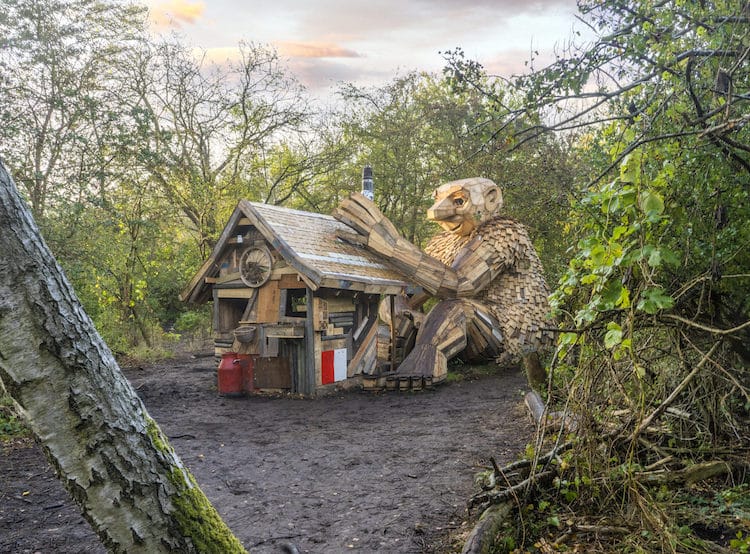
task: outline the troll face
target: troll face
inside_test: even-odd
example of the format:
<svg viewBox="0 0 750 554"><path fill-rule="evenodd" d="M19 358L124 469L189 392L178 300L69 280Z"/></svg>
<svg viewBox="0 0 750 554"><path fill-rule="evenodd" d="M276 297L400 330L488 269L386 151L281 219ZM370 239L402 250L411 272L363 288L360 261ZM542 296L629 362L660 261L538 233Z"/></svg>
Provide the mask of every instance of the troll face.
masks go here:
<svg viewBox="0 0 750 554"><path fill-rule="evenodd" d="M501 191L497 185L489 179L481 178L470 178L446 183L437 188L434 193L435 202L427 212L428 219L436 222L445 230L458 235L465 236L470 234L479 224L494 217L502 206L503 202Z"/></svg>

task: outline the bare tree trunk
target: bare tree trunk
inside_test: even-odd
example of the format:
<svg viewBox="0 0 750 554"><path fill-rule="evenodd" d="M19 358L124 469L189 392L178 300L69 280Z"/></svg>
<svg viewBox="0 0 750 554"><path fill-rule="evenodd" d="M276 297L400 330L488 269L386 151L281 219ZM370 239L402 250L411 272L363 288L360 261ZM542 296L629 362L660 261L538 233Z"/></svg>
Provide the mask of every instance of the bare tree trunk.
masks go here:
<svg viewBox="0 0 750 554"><path fill-rule="evenodd" d="M119 369L115 359L85 313L66 278L49 251L5 167L0 162L0 380L35 433L63 483L105 546L112 552L143 553L170 552L245 552L240 544L205 497Z"/></svg>

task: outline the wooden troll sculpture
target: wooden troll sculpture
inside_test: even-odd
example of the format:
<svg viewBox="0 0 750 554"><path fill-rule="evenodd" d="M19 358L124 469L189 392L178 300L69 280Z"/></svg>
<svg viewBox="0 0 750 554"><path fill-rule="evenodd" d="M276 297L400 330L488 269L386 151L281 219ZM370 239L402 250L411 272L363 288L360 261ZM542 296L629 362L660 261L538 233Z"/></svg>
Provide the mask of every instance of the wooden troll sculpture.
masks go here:
<svg viewBox="0 0 750 554"><path fill-rule="evenodd" d="M335 217L355 229L359 235L344 238L365 246L387 260L439 301L420 324L414 348L399 366L395 377L404 380L419 381L419 389L423 378L436 383L446 378L448 360L460 353L469 361L488 361L507 353L523 358L530 385L538 389L547 378L536 353L551 345L553 336L547 317L549 308L547 298L549 292L543 276L541 263L524 226L512 219L501 217L498 213L503 204L502 193L496 184L485 178L470 178L444 184L434 192L435 203L427 212L428 219L436 222L445 230L434 236L423 251L402 237L395 227L370 200L358 193L352 194L334 213ZM410 316L408 309L394 317Z"/></svg>

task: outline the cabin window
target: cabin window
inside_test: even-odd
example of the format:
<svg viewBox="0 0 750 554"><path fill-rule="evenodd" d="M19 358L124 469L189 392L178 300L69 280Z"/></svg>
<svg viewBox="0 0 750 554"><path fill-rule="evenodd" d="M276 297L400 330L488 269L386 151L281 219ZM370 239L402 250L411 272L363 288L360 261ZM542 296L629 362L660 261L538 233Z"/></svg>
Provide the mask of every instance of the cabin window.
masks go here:
<svg viewBox="0 0 750 554"><path fill-rule="evenodd" d="M305 318L307 313L307 298L306 289L287 289L286 299L285 314L286 317L301 318Z"/></svg>

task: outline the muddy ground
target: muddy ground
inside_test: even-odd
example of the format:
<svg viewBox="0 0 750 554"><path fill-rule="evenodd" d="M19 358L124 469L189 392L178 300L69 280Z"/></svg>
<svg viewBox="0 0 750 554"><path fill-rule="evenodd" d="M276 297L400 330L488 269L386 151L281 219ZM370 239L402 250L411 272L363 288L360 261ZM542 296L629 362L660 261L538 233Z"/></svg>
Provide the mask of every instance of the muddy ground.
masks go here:
<svg viewBox="0 0 750 554"><path fill-rule="evenodd" d="M213 357L183 357L156 365L126 368L124 372L222 517L249 550L264 553L280 553L284 542L294 543L302 552L329 554L354 550L370 553L454 552L457 536L471 528L464 505L473 491L473 474L487 466L491 455L501 464L515 458L530 440L533 430L522 403L525 380L519 371L507 370L498 375L465 380L418 393L367 393L355 390L312 401L285 396L230 399L217 396L215 363ZM54 475L40 449L31 442L4 448L0 456L0 553L97 553L105 551Z"/></svg>

